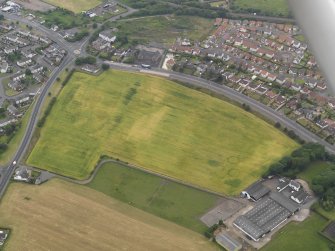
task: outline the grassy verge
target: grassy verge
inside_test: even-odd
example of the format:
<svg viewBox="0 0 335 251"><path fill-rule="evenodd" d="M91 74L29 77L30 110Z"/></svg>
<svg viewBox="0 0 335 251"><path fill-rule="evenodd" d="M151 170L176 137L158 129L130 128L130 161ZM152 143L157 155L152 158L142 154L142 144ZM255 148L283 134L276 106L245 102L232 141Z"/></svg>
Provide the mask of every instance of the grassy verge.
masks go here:
<svg viewBox="0 0 335 251"><path fill-rule="evenodd" d="M14 155L18 148L22 140L31 115L32 109L34 105L34 103L33 103L25 114L22 120L21 126L11 140L8 145L8 149L3 153L0 156L0 165L4 165L8 164L11 159Z"/></svg>
<svg viewBox="0 0 335 251"><path fill-rule="evenodd" d="M220 197L164 179L144 172L139 170L129 168L120 164L112 163L108 163L102 166L94 179L88 186L117 199L155 215L161 217L198 232L202 233L208 228L200 222L199 217L203 214L210 208L214 206L216 202Z"/></svg>

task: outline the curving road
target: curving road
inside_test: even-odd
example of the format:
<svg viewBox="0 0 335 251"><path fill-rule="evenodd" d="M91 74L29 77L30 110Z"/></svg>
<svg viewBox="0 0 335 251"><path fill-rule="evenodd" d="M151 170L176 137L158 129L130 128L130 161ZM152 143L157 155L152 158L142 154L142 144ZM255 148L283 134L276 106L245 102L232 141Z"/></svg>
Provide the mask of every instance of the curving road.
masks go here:
<svg viewBox="0 0 335 251"><path fill-rule="evenodd" d="M335 147L311 132L294 121L288 118L280 113L265 105L251 98L224 85L220 85L214 82L210 81L200 78L176 72L166 71L167 70L158 69L144 70L140 68L128 65L107 61L106 61L111 67L122 70L136 72L144 72L167 77L174 80L185 82L193 87L198 87L206 89L218 94L222 95L241 104L246 104L250 106L253 110L263 115L273 121L278 122L283 126L289 129L294 130L297 135L306 141L311 142L316 142L325 146L326 150L331 153L335 155Z"/></svg>

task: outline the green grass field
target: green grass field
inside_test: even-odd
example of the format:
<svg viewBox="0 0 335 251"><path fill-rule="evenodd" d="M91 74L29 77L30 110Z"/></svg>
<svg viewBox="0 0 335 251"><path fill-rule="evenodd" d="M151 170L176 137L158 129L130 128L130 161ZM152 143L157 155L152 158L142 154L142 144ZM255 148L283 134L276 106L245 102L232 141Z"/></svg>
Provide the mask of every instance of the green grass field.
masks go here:
<svg viewBox="0 0 335 251"><path fill-rule="evenodd" d="M199 219L207 210L214 206L220 197L167 180L139 170L133 169L114 163L108 163L102 166L94 179L88 186L94 189L104 193L110 196L155 215L169 220L198 232L203 233L207 228Z"/></svg>
<svg viewBox="0 0 335 251"><path fill-rule="evenodd" d="M147 17L130 20L122 20L117 22L117 26L119 30L119 36L126 35L129 41L133 41L135 40L144 43L155 42L166 45L171 45L176 39L178 37L188 38L194 40L200 40L206 37L210 32L213 26L213 20L198 17L182 16L163 16L161 17Z"/></svg>
<svg viewBox="0 0 335 251"><path fill-rule="evenodd" d="M100 0L42 0L45 2L55 6L69 10L75 13L79 13L83 11L86 11L93 8L98 5L102 3L102 1Z"/></svg>
<svg viewBox="0 0 335 251"><path fill-rule="evenodd" d="M272 238L271 242L260 251L301 251L307 250L328 251L330 242L326 238L317 233L322 230L327 224L327 220L316 214L312 214L310 217L301 223L290 223L282 229L274 236Z"/></svg>
<svg viewBox="0 0 335 251"><path fill-rule="evenodd" d="M260 14L272 16L285 16L285 17L289 15L289 10L288 5L286 0L251 0L253 1L247 0L232 0L231 5L231 9L237 12L247 12L251 13L256 12Z"/></svg>
<svg viewBox="0 0 335 251"><path fill-rule="evenodd" d="M62 91L41 132L41 136L27 160L28 164L79 179L87 178L102 154L108 155L201 187L228 194L238 194L241 189L255 181L270 164L299 146L272 126L254 115L226 102L159 77L113 70L103 73L97 77L82 73L76 73Z"/></svg>

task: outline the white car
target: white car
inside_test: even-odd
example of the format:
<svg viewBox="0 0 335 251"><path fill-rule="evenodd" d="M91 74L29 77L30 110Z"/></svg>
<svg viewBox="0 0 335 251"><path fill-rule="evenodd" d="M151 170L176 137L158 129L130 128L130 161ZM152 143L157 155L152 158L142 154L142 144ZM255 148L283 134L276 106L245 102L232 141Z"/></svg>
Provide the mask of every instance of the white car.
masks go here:
<svg viewBox="0 0 335 251"><path fill-rule="evenodd" d="M17 162L15 161L13 161L13 165L16 165Z"/></svg>

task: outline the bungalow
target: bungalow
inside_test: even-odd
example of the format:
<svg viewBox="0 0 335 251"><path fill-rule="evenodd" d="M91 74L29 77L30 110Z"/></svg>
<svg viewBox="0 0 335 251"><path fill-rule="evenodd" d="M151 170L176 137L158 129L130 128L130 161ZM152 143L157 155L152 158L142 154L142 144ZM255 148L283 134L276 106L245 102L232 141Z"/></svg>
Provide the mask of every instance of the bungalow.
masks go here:
<svg viewBox="0 0 335 251"><path fill-rule="evenodd" d="M281 105L285 103L286 102L286 98L283 96L278 95L275 101L277 104Z"/></svg>
<svg viewBox="0 0 335 251"><path fill-rule="evenodd" d="M284 84L286 81L286 77L282 75L279 75L278 77L277 75L276 82L280 84Z"/></svg>
<svg viewBox="0 0 335 251"><path fill-rule="evenodd" d="M269 73L267 77L267 79L271 81L275 81L277 77L276 75Z"/></svg>
<svg viewBox="0 0 335 251"><path fill-rule="evenodd" d="M269 73L267 71L263 70L261 70L260 73L261 77L266 78L268 77Z"/></svg>
<svg viewBox="0 0 335 251"><path fill-rule="evenodd" d="M256 90L256 92L262 95L266 93L268 90L268 88L261 86L259 86Z"/></svg>
<svg viewBox="0 0 335 251"><path fill-rule="evenodd" d="M310 94L311 91L306 87L305 87L299 91L303 94Z"/></svg>
<svg viewBox="0 0 335 251"><path fill-rule="evenodd" d="M251 82L247 88L252 91L256 91L257 88L260 87L260 84L252 82Z"/></svg>
<svg viewBox="0 0 335 251"><path fill-rule="evenodd" d="M271 99L273 99L277 97L279 95L275 93L271 90L270 90L268 91L267 91L265 95L267 95L265 96Z"/></svg>
<svg viewBox="0 0 335 251"><path fill-rule="evenodd" d="M251 82L245 79L241 79L238 83L241 87L246 88L250 83Z"/></svg>
<svg viewBox="0 0 335 251"><path fill-rule="evenodd" d="M103 31L99 33L99 37L108 42L113 43L115 42L116 38L116 36L113 36L110 31Z"/></svg>
<svg viewBox="0 0 335 251"><path fill-rule="evenodd" d="M15 104L18 106L22 106L29 103L30 99L30 96L28 96L23 98L22 98L15 101Z"/></svg>

